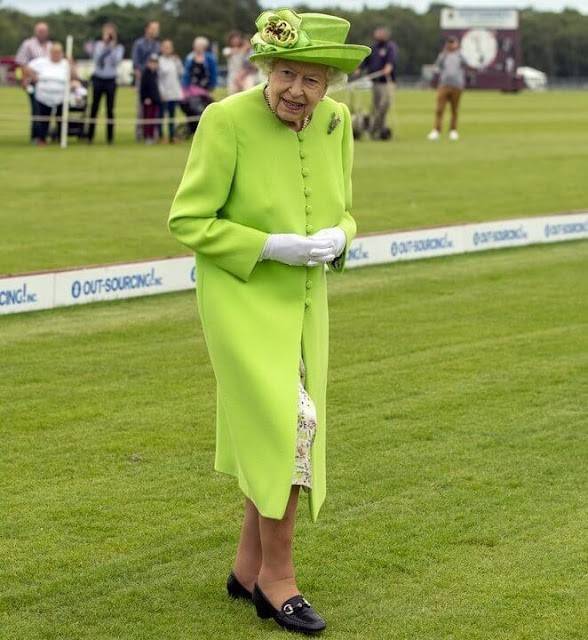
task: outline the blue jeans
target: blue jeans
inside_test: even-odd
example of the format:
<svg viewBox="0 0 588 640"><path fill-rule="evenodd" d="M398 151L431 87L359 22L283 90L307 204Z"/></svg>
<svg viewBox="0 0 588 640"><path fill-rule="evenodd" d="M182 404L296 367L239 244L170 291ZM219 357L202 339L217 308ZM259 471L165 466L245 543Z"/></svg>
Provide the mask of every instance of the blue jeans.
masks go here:
<svg viewBox="0 0 588 640"><path fill-rule="evenodd" d="M173 100L171 101L166 101L162 102L161 109L161 117L164 118L167 112L168 118L168 132L170 140L174 138L175 132L175 113L178 101Z"/></svg>

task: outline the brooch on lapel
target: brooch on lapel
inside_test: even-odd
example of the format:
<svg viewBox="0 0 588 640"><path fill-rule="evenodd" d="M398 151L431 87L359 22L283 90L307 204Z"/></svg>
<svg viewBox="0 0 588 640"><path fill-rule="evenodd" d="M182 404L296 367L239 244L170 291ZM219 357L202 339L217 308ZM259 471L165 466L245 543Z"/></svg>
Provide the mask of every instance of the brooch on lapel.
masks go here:
<svg viewBox="0 0 588 640"><path fill-rule="evenodd" d="M333 132L336 127L340 124L341 120L340 116L334 112L333 112L328 126L327 133L330 134Z"/></svg>

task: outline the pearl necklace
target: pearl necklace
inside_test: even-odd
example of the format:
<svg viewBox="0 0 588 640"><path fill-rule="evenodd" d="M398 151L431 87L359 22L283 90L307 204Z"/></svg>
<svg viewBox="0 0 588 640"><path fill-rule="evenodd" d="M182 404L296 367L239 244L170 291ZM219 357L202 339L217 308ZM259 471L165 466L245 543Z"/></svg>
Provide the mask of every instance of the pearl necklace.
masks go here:
<svg viewBox="0 0 588 640"><path fill-rule="evenodd" d="M278 117L276 112L271 106L268 95L267 90L268 85L266 84L264 87L263 92L264 98L267 105L271 112ZM311 113L304 118L302 126L300 130L301 131L306 128L309 123L311 118Z"/></svg>

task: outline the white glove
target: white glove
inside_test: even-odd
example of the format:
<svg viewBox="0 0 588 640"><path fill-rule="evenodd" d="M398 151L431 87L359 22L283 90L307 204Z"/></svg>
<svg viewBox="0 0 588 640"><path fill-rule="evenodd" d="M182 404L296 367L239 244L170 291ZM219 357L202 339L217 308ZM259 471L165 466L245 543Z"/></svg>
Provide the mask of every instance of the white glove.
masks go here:
<svg viewBox="0 0 588 640"><path fill-rule="evenodd" d="M329 227L321 230L308 237L314 239L327 240L331 242L333 247L333 255L332 259L341 255L345 247L347 241L345 233L340 227ZM331 260L325 260L325 262L329 262Z"/></svg>
<svg viewBox="0 0 588 640"><path fill-rule="evenodd" d="M332 240L294 234L270 234L267 240L261 255L259 261L267 259L276 261L293 266L314 266L334 259L334 245Z"/></svg>

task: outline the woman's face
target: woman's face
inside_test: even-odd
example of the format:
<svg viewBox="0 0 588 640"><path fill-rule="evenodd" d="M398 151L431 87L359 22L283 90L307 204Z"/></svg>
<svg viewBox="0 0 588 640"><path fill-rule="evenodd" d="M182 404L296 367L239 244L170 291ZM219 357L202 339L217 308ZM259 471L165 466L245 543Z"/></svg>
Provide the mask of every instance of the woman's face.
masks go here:
<svg viewBox="0 0 588 640"><path fill-rule="evenodd" d="M51 49L50 52L50 58L52 62L56 63L60 62L63 58L63 50L61 46L56 44L54 44Z"/></svg>
<svg viewBox="0 0 588 640"><path fill-rule="evenodd" d="M103 27L102 32L102 37L104 41L116 40L116 34L115 30L111 27L107 25Z"/></svg>
<svg viewBox="0 0 588 640"><path fill-rule="evenodd" d="M319 64L306 63L276 59L268 79L268 96L271 107L282 121L300 127L306 117L310 115L318 103L326 94L327 86L327 67Z"/></svg>

